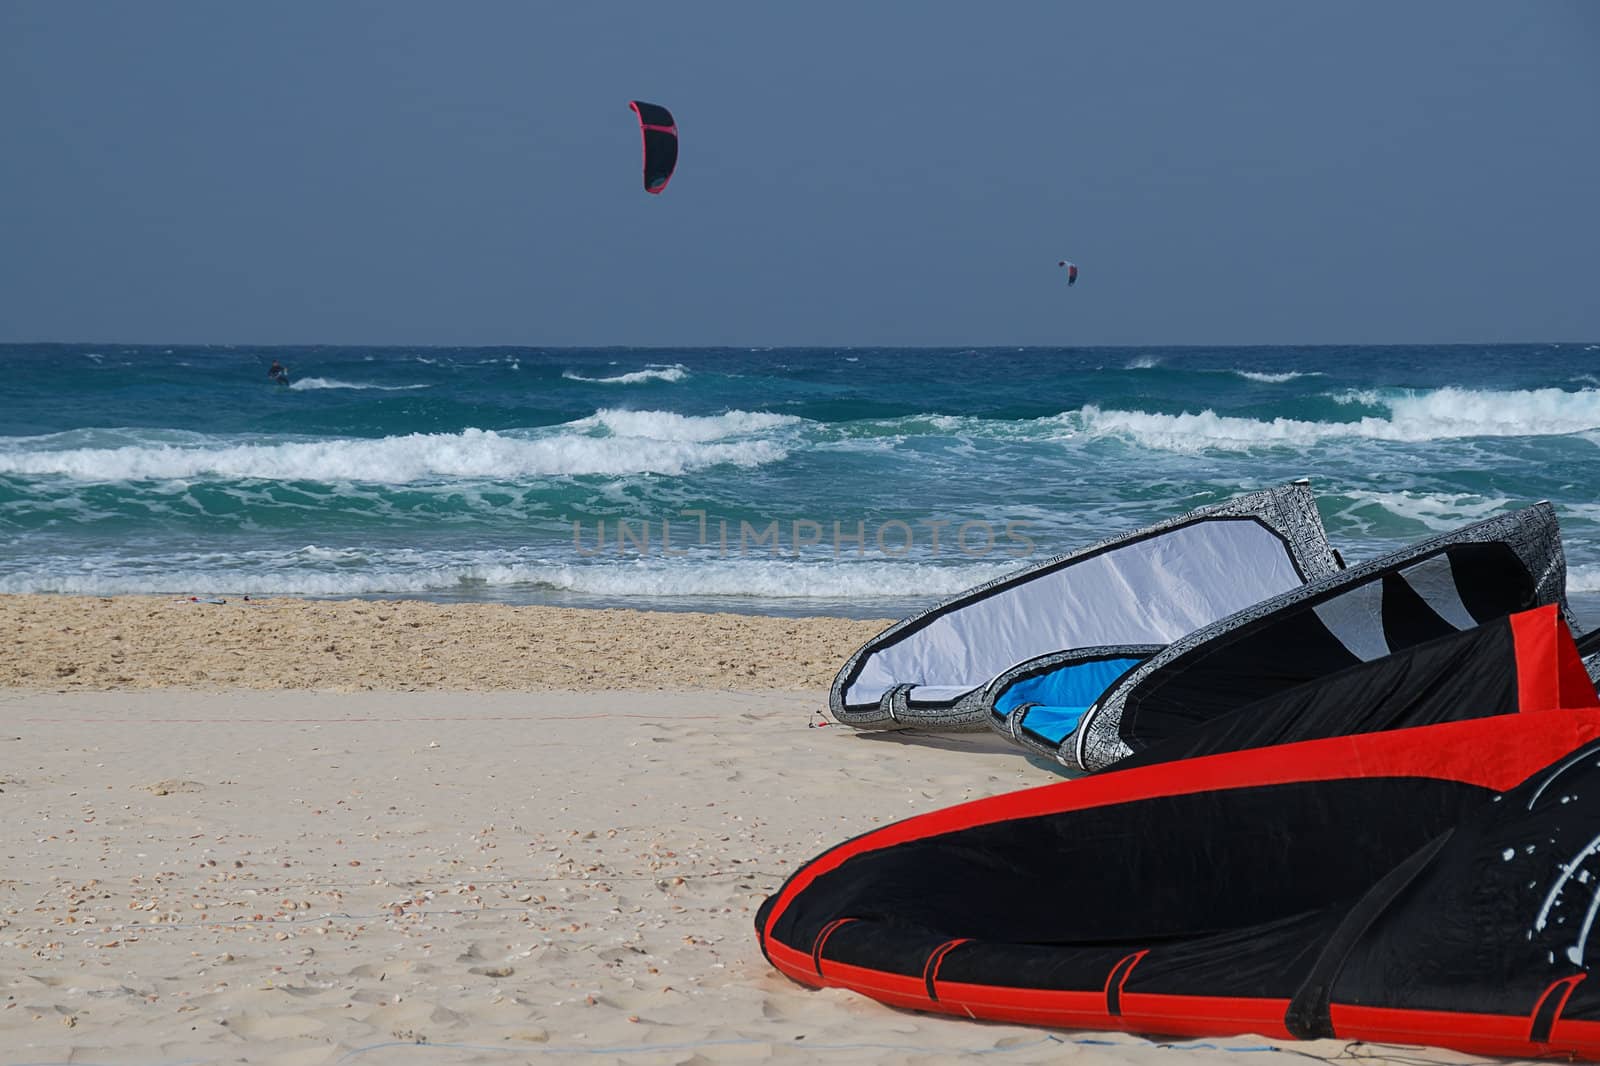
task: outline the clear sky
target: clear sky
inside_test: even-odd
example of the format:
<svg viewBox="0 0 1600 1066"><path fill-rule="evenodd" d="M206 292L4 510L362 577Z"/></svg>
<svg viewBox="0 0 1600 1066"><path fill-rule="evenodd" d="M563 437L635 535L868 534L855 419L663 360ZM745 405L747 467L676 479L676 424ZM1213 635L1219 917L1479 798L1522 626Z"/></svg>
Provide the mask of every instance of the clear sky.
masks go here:
<svg viewBox="0 0 1600 1066"><path fill-rule="evenodd" d="M621 3L489 2L60 3L0 1L0 341L607 345L1287 343L1600 340L1600 2L1567 2L994 2ZM662 197L643 193L632 97L669 106L682 130L680 169ZM1081 282L1067 292L1059 258L1080 263Z"/></svg>

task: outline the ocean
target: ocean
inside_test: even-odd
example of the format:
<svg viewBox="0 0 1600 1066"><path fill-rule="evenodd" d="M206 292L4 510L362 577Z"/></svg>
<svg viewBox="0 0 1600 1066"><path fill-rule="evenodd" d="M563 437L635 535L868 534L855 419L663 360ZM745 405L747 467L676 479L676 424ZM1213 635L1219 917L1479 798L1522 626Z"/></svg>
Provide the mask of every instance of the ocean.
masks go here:
<svg viewBox="0 0 1600 1066"><path fill-rule="evenodd" d="M1309 476L1332 540L1349 562L1542 498L1554 502L1563 526L1574 605L1588 624L1600 624L1600 343L1559 345L1040 349L612 349L38 345L0 345L0 592L392 598L895 617L1032 561L1247 490ZM267 380L274 359L288 367L288 387Z"/></svg>

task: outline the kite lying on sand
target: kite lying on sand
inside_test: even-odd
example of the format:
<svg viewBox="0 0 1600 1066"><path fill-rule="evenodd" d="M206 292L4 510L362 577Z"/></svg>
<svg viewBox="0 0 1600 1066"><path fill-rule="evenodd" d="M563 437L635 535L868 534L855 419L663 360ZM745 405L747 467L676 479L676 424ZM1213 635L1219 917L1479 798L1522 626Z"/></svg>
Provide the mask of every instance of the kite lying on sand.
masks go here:
<svg viewBox="0 0 1600 1066"><path fill-rule="evenodd" d="M1600 983L1585 981L1600 947L1600 708L1563 623L1551 609L1525 624L1546 634L1508 643L1519 682L1545 697L1514 713L1234 751L1124 769L969 803L884 827L829 850L799 869L757 914L758 937L771 964L801 984L850 988L894 1006L1024 1024L1193 1036L1257 1033L1279 1039L1327 1037L1441 1045L1488 1056L1600 1055ZM1550 700L1587 703L1576 710L1545 706Z"/></svg>
<svg viewBox="0 0 1600 1066"><path fill-rule="evenodd" d="M830 711L842 723L863 728L983 729L988 712L983 701L983 687L1010 667L1049 654L1066 654L1085 664L1145 657L1180 637L1256 603L1338 571L1308 485L1302 482L1238 497L1040 563L967 591L885 630L853 654L840 671L830 691Z"/></svg>

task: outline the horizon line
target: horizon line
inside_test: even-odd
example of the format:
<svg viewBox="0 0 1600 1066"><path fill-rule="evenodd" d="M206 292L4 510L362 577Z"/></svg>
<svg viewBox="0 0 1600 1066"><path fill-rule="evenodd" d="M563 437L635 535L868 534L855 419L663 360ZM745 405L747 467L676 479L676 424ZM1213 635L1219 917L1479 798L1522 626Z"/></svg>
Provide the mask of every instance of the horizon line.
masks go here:
<svg viewBox="0 0 1600 1066"><path fill-rule="evenodd" d="M1292 349L1389 347L1394 348L1476 347L1514 346L1589 347L1600 345L1600 338L1559 340L1387 341L1290 341L1190 343L1138 342L1087 344L949 343L945 344L873 343L700 344L692 343L617 344L478 343L350 342L152 341L96 340L0 340L0 348L25 347L80 347L98 345L136 348L361 349L489 350L560 351L680 350L757 352L814 350L1025 351L1119 350L1156 348L1194 350L1258 348Z"/></svg>

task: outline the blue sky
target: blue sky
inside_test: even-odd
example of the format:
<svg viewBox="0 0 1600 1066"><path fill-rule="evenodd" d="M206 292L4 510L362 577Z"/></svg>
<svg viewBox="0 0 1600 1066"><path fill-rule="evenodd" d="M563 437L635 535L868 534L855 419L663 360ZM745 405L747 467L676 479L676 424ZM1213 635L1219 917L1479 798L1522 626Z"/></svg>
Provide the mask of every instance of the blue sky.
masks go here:
<svg viewBox="0 0 1600 1066"><path fill-rule="evenodd" d="M0 0L0 341L633 345L1269 343L1596 340L1600 330L1600 4L1439 2L1335 4L1145 2L621 3L54 4ZM680 169L664 196L642 192L632 97L670 106L683 133ZM1082 280L1068 293L1056 261L1079 262Z"/></svg>

